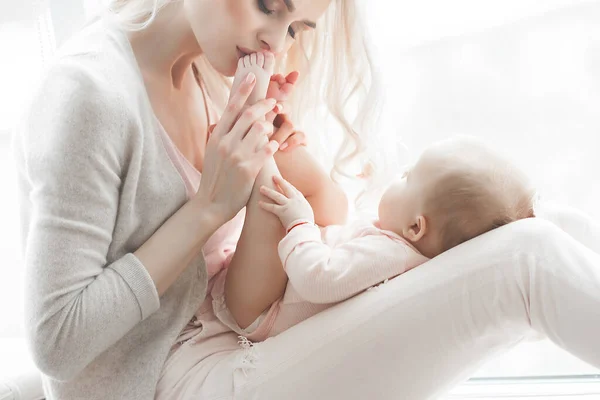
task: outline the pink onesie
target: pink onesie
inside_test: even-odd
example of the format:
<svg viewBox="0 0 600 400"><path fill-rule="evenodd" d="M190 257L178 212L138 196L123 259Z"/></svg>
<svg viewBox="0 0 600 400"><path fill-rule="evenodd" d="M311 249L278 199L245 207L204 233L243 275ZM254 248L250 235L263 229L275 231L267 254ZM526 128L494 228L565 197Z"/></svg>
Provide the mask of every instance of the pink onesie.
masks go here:
<svg viewBox="0 0 600 400"><path fill-rule="evenodd" d="M215 314L225 324L238 333L253 341L262 341L281 332L318 313L371 287L405 272L429 260L406 241L395 233L377 228L374 222L358 222L349 226L331 226L323 229L308 224L295 227L279 244L279 255L289 280L284 296L245 330L239 328L227 310L224 299L224 284L227 271L223 269L218 275L211 292Z"/></svg>

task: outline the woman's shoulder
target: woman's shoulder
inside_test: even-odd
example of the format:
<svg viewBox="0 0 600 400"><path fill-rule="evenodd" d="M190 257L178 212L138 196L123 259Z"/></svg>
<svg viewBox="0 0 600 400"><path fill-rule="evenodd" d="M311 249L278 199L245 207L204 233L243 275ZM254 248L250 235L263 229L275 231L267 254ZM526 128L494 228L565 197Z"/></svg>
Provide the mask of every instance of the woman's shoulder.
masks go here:
<svg viewBox="0 0 600 400"><path fill-rule="evenodd" d="M135 58L131 52L125 35L103 21L99 20L89 24L66 42L57 52L42 75L37 88L32 97L32 103L41 98L71 104L67 109L87 108L86 105L99 105L106 112L112 111L121 114L125 111L134 112L139 98L143 97L145 91ZM81 103L85 107L78 107Z"/></svg>
<svg viewBox="0 0 600 400"><path fill-rule="evenodd" d="M80 32L63 46L48 66L30 96L17 127L17 134L27 137L37 137L43 132L45 136L57 136L53 139L100 141L104 143L116 140L122 143L126 135L135 132L133 128L142 120L141 115L147 115L147 107L144 103L145 90L140 77L136 73L137 64L132 65L128 55L120 48L121 44L113 38L113 33L105 30L101 25L93 24Z"/></svg>

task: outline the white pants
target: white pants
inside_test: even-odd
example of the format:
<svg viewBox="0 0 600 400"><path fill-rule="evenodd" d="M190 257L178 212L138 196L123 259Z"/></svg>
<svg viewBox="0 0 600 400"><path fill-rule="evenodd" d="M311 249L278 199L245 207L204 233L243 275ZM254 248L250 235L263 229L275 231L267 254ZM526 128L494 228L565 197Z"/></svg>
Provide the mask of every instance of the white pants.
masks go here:
<svg viewBox="0 0 600 400"><path fill-rule="evenodd" d="M393 280L375 290L371 290L310 319L276 337L254 346L247 360L251 365L235 378L236 399L276 400L341 399L386 399L419 400L436 398L469 376L491 357L532 335L542 335L588 363L600 368L600 227L578 212L561 207L559 212L553 210L546 216L556 224L540 219L524 220L501 228L468 242Z"/></svg>

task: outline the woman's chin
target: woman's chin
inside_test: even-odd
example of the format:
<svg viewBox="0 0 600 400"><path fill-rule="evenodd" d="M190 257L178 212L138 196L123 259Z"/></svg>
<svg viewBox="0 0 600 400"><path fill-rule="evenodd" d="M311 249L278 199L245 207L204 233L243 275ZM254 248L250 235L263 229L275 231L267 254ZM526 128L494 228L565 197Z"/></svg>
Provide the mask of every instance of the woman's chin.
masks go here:
<svg viewBox="0 0 600 400"><path fill-rule="evenodd" d="M221 57L207 57L207 60L212 67L219 73L227 77L231 77L234 76L237 69L237 60L234 62L230 60L226 60Z"/></svg>

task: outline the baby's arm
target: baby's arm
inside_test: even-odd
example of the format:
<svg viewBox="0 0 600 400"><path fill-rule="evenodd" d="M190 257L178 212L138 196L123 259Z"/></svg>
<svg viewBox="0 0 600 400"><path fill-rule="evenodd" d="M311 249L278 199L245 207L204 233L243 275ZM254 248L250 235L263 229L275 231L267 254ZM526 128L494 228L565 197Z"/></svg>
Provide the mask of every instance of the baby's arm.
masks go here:
<svg viewBox="0 0 600 400"><path fill-rule="evenodd" d="M323 242L320 229L312 223L312 214L309 205L300 192L289 183L280 178L275 177L275 181L282 190L278 191L263 187L262 192L272 203L261 202L261 206L266 210L278 216L288 233L280 243L278 250L279 256L292 286L305 300L315 303L332 303L344 300L376 284L400 274L426 260L400 241L378 233L357 237L332 248Z"/></svg>
<svg viewBox="0 0 600 400"><path fill-rule="evenodd" d="M405 272L415 264L409 260L411 250L401 243L383 235L377 235L358 237L333 248L322 242L320 231L316 226L307 224L294 228L279 244L279 255L291 284L301 297L313 303L333 303L345 300L375 285Z"/></svg>

